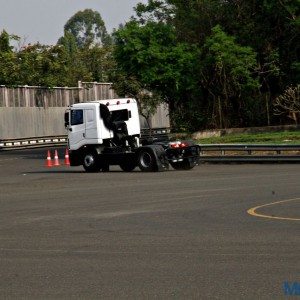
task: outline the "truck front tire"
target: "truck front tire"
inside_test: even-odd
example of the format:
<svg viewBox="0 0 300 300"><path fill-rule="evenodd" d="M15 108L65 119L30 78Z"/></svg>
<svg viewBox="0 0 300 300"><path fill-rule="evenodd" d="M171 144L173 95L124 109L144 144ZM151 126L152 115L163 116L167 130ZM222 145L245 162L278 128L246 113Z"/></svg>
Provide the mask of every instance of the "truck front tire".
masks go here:
<svg viewBox="0 0 300 300"><path fill-rule="evenodd" d="M83 157L83 168L84 168L86 172L99 172L101 168L99 163L98 160L98 156L96 152L92 151L88 152L86 152Z"/></svg>

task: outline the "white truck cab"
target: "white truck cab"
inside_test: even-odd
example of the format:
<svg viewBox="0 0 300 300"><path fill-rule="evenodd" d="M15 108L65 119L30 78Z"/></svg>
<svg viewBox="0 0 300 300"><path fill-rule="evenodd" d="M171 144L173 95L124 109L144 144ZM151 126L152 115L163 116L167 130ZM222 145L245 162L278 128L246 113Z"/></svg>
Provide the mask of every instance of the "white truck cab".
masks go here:
<svg viewBox="0 0 300 300"><path fill-rule="evenodd" d="M104 140L114 139L114 129L113 124L124 122L127 128L127 133L129 136L133 136L137 138L140 136L140 130L139 115L136 100L129 98L124 99L116 99L93 101L90 102L73 104L69 110L68 130L69 130L68 134L69 150L77 150L86 145L99 145L103 144Z"/></svg>

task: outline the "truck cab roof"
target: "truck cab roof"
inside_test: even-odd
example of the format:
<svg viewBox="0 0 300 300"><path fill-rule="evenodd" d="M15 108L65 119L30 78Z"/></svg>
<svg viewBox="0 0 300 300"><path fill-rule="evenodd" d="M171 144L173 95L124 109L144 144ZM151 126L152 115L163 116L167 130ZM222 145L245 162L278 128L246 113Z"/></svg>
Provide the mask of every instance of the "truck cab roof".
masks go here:
<svg viewBox="0 0 300 300"><path fill-rule="evenodd" d="M121 105L133 103L136 105L136 100L132 98L116 98L118 99L113 99L97 100L78 103L77 103L70 106L75 108L78 107L78 108L81 107L93 106L96 104L102 104L108 106Z"/></svg>

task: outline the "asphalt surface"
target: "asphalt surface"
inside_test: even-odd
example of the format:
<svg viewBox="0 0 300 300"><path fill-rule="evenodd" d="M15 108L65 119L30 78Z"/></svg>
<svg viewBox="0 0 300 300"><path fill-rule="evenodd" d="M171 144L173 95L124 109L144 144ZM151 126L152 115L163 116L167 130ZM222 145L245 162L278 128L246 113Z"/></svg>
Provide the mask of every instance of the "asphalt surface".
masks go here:
<svg viewBox="0 0 300 300"><path fill-rule="evenodd" d="M65 166L45 168L46 149L35 150L0 152L0 299L280 299L284 299L283 282L300 282L300 164L202 164L189 171L176 171L172 169L166 172L154 173L143 173L138 170L127 174L115 166L110 173L87 174L81 167L72 168ZM63 164L63 148L59 153ZM246 212L252 208L251 214Z"/></svg>

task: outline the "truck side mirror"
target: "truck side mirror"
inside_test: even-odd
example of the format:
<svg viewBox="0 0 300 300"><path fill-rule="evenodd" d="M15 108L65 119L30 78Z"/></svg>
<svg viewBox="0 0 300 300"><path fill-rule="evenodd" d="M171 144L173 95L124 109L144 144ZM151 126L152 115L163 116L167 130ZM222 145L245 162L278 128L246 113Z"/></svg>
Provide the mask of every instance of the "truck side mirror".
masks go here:
<svg viewBox="0 0 300 300"><path fill-rule="evenodd" d="M66 129L69 125L69 111L66 111L64 115L64 123Z"/></svg>

